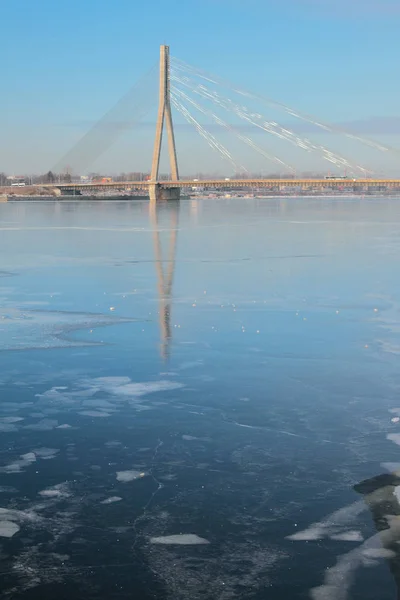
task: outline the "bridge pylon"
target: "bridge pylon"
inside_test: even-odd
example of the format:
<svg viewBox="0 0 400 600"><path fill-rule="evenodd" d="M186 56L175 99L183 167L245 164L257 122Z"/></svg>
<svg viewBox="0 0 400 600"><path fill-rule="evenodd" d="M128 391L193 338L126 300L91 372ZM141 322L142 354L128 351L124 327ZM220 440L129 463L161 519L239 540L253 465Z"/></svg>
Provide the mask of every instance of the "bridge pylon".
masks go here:
<svg viewBox="0 0 400 600"><path fill-rule="evenodd" d="M169 46L163 45L160 48L160 73L159 104L151 174L151 183L149 187L150 200L179 200L180 196L180 188L176 186L165 187L158 181L161 150L164 126L164 122L167 130L168 142L168 149L172 182L179 182L179 175L174 132L171 108L170 93L170 59Z"/></svg>

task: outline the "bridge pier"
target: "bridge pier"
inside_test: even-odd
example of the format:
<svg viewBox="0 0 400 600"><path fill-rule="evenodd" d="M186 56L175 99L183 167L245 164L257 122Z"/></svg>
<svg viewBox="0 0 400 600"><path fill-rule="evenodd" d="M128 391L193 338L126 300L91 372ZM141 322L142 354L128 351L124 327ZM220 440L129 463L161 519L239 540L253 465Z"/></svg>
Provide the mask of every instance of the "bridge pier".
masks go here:
<svg viewBox="0 0 400 600"><path fill-rule="evenodd" d="M149 193L150 201L156 201L154 202L165 201L180 201L180 187L171 187L163 186L159 183L149 184Z"/></svg>

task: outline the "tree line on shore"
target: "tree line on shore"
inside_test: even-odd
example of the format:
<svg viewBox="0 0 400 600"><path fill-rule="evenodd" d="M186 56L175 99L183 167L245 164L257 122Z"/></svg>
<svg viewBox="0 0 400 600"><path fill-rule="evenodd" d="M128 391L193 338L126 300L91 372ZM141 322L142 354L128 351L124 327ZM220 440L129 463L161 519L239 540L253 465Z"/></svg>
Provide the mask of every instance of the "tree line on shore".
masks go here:
<svg viewBox="0 0 400 600"><path fill-rule="evenodd" d="M99 181L106 178L109 178L116 182L129 181L145 181L150 179L149 173L139 172L122 172L116 175L111 176L93 172L84 177L72 175L71 172L55 173L51 170L44 174L13 176L8 175L4 172L0 172L0 186L10 186L15 179L22 179L28 185L32 185L65 183ZM252 173L246 172L242 173L230 174L230 180L241 179L294 179L298 177L306 179L320 179L325 177L326 173L309 172L305 172L297 174L291 173ZM197 174L182 177L180 178L190 180L194 179L199 181L209 179L223 179L226 174L222 175L218 173L195 173ZM170 174L160 174L159 181L166 181L171 179Z"/></svg>

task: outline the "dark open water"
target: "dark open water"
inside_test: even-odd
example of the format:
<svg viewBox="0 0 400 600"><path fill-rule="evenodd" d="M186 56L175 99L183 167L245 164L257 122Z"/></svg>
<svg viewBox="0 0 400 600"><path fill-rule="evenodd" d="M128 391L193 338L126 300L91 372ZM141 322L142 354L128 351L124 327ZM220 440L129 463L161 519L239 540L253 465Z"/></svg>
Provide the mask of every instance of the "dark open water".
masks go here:
<svg viewBox="0 0 400 600"><path fill-rule="evenodd" d="M0 587L4 600L73 599L278 600L309 598L316 600L394 599L399 584L400 475L400 204L398 200L334 199L246 200L188 200L149 212L147 203L24 203L0 205Z"/></svg>

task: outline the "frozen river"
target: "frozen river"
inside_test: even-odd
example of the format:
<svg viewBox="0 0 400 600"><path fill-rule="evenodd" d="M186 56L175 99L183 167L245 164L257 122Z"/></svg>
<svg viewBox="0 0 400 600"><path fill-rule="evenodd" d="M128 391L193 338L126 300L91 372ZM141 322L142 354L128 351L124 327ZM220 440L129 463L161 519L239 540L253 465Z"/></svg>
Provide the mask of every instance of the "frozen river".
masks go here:
<svg viewBox="0 0 400 600"><path fill-rule="evenodd" d="M289 199L187 200L150 209L147 202L0 203L0 590L5 600L100 600L137 598L141 600L298 600L392 600L400 583L400 222L400 199Z"/></svg>

